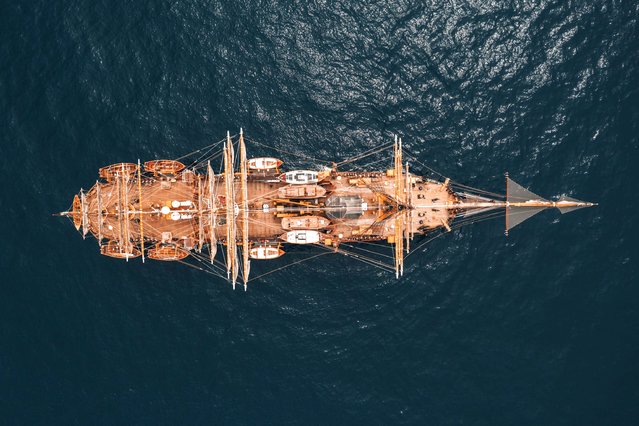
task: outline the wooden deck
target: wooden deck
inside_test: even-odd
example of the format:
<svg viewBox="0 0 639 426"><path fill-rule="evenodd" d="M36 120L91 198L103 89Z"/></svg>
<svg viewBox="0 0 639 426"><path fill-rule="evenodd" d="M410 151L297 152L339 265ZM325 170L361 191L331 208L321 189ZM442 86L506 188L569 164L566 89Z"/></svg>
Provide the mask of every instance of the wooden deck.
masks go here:
<svg viewBox="0 0 639 426"><path fill-rule="evenodd" d="M70 218L83 235L92 234L98 239L103 254L119 258L142 256L160 260L181 260L192 254L235 284L241 277L245 290L250 270L250 258L273 259L284 253L282 240L297 244L305 243L318 244L388 270L394 270L397 277L403 274L403 259L413 236L440 228L450 230L451 221L456 217L467 224L479 215L495 216L496 209L505 209L506 231L541 209L557 206L563 213L595 204L564 197L555 202L543 199L507 178L506 197L487 198L484 191L464 188L456 193L448 186L449 180L438 182L409 173L409 166L402 162L402 141L396 138L393 147L394 166L386 171L337 171L336 166L318 171L293 171L286 175L302 179L306 187L296 187L281 181L280 160L274 159L275 168L261 171L247 169L251 162L246 156L246 148L241 130L236 144L228 133L223 149L223 173L214 174L209 163L196 162L193 170L176 160L159 160L145 163L144 171L139 164L120 163L100 168L100 179L87 193L82 191L74 197L71 210L60 214ZM394 266L345 250L371 241L388 241L392 246ZM219 266L218 245L222 246L224 265ZM381 151L367 152L348 161L354 161ZM235 145L239 148L239 171L236 170ZM198 253L208 245L208 259ZM517 215L508 212L513 208L523 208ZM292 221L295 226L284 226L282 221ZM310 229L303 229L307 219Z"/></svg>
<svg viewBox="0 0 639 426"><path fill-rule="evenodd" d="M200 219L202 222L202 244L211 242L210 227L212 215L217 218L214 228L216 240L223 243L226 239L226 198L223 192L225 178L221 175L213 176L214 197L208 191L208 176L185 171L174 177L155 177L143 176L139 186L136 176L105 183L98 183L86 193L88 231L106 240L127 241L139 246L142 225L145 244L176 242L187 250L197 247L200 239ZM321 231L333 242L383 240L394 235L395 222L391 220L397 213L392 197L395 193L395 178L386 176L385 172L345 173L335 172L327 179L319 183L327 191L323 197L315 199L283 199L278 197L278 190L288 185L278 181L275 175L258 174L249 176L247 181L248 205L248 236L250 241L273 241L288 230L282 227L282 218L308 215L327 217L332 225ZM455 203L455 198L442 183L430 182L412 174L409 179L410 205ZM407 226L411 234L442 226L450 221L452 214L447 208L414 209L410 212ZM339 217L342 208L325 205L330 197L341 197L358 202L345 217ZM241 221L240 208L243 202L237 175L234 183L236 202L233 211L237 221ZM238 225L236 240L241 241L243 227ZM212 207L215 214L210 215Z"/></svg>

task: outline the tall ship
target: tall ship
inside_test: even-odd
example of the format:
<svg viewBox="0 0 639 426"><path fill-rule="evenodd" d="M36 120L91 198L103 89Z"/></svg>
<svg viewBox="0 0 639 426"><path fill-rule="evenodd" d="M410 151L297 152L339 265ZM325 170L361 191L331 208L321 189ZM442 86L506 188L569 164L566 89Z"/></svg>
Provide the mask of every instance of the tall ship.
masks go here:
<svg viewBox="0 0 639 426"><path fill-rule="evenodd" d="M551 200L542 198L505 176L505 194L498 194L463 185L443 176L436 178L411 173L409 163L425 166L417 158L404 162L405 153L400 138L340 162L308 165L305 169L288 169L278 156L249 158L242 129L239 135L231 136L178 159L114 164L99 169L99 178L91 188L74 196L70 208L58 214L70 218L83 237L90 235L96 238L101 255L126 260L137 258L183 263L227 280L235 287L239 282L246 290L249 282L268 274L328 254L337 253L395 274L398 279L403 274L405 258L425 243L463 225L494 218L503 218L505 233L544 209L555 208L564 213L595 205L564 196ZM375 171L361 162L381 156L389 159L387 168ZM251 264L261 262L259 275L251 275ZM287 262L286 252L293 252L297 255ZM263 264L275 265L266 271Z"/></svg>

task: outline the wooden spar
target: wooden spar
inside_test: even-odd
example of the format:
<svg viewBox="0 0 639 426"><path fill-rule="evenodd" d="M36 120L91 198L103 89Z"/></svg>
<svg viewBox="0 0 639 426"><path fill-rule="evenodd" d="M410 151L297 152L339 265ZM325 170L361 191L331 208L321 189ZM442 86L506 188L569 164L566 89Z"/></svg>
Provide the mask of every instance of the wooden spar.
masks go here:
<svg viewBox="0 0 639 426"><path fill-rule="evenodd" d="M509 223L508 222L509 217L508 212L509 197L508 186L509 188L508 181L508 172L505 173L506 191L506 200L505 221L505 233L504 231L505 236L508 236Z"/></svg>
<svg viewBox="0 0 639 426"><path fill-rule="evenodd" d="M394 190L394 195L393 195L397 203L398 202L399 202L398 198L399 186L397 169L398 169L397 165L398 155L398 140L397 135L395 135L394 148L394 153L393 157L394 161L394 168L393 166L394 174L394 179L395 183Z"/></svg>
<svg viewBox="0 0 639 426"><path fill-rule="evenodd" d="M125 226L126 248L126 259L128 263L130 248L129 250L130 241L130 237L129 214L129 176L127 173L124 183L124 220ZM124 162L122 165L122 179L125 175Z"/></svg>
<svg viewBox="0 0 639 426"><path fill-rule="evenodd" d="M227 130L227 139L230 143L229 151L230 167L229 174L230 172L230 187L232 196L231 211L231 219L232 227L231 232L233 252L232 261L233 259L233 273L232 271L233 289L235 286L239 272L239 268L237 256L237 226L235 212L236 197L234 180L235 174L235 160L234 147L231 141L229 132Z"/></svg>
<svg viewBox="0 0 639 426"><path fill-rule="evenodd" d="M542 208L550 208L555 207L559 208L570 207L588 207L596 205L596 204L588 202L570 201L557 202L544 200L529 200L531 201L517 202L491 201L481 202L467 202L445 203L438 203L416 204L412 207L419 209L445 209L454 210L459 209L482 208L492 207L495 208L531 207Z"/></svg>
<svg viewBox="0 0 639 426"><path fill-rule="evenodd" d="M400 228L399 221L399 216L396 216L394 222L394 266L397 280L399 277L399 258L398 251L399 245L398 234L402 235L398 233L398 229ZM401 240L401 235L400 238Z"/></svg>
<svg viewBox="0 0 639 426"><path fill-rule="evenodd" d="M403 157L402 140L403 139L399 138L398 145L398 167L397 169L398 173L399 189L398 200L404 204L401 208L406 208L406 197L404 185L404 179L402 178L403 166ZM404 232L406 215L402 213L401 217L399 235L399 240L400 242L398 250L399 267L400 267L399 275L402 276L403 274L404 260L404 242L403 237Z"/></svg>
<svg viewBox="0 0 639 426"><path fill-rule="evenodd" d="M198 175L198 229L198 240L197 253L201 253L204 241L204 227L203 218L202 195L202 177Z"/></svg>
<svg viewBox="0 0 639 426"><path fill-rule="evenodd" d="M227 132L227 141L224 148L225 160L225 177L226 199L226 217L227 221L226 225L227 247L227 275L232 281L234 290L238 273L237 268L236 245L236 228L234 211L235 207L234 180L234 158L233 147L229 132Z"/></svg>
<svg viewBox="0 0 639 426"><path fill-rule="evenodd" d="M406 243L406 252L409 253L410 251L410 240L412 237L412 208L410 208L410 201L411 203L410 194L410 189L411 191L409 168L408 161L405 165L406 174L405 181L405 188L406 194L405 198L407 207L405 217L405 229L404 231Z"/></svg>
<svg viewBox="0 0 639 426"><path fill-rule="evenodd" d="M394 167L395 189L395 199L397 203L397 208L395 220L394 238L395 248L395 263L396 279L403 274L403 265L404 253L403 249L404 243L405 214L402 210L406 207L406 198L403 187L404 182L403 175L402 146L401 139L398 140L396 135L394 146Z"/></svg>
<svg viewBox="0 0 639 426"><path fill-rule="evenodd" d="M233 262L231 262L231 225L229 219L231 216L229 210L229 197L231 196L229 188L229 175L228 171L229 165L229 156L228 149L225 142L223 151L224 153L224 196L226 212L226 275L227 279L231 279L231 266Z"/></svg>
<svg viewBox="0 0 639 426"><path fill-rule="evenodd" d="M87 218L88 213L87 210L86 195L82 189L81 190L80 192L81 196L81 200L82 220L82 231L83 239L85 239L85 237L88 232L88 216Z"/></svg>
<svg viewBox="0 0 639 426"><path fill-rule="evenodd" d="M399 262L398 249L399 245L398 240L398 230L399 224L396 216L394 222L394 266L397 280L399 277ZM397 200L398 187L397 170L397 163L398 141L397 135L395 135L393 150L394 168L393 166L394 174L394 182L395 186L393 195L395 200Z"/></svg>
<svg viewBox="0 0 639 426"><path fill-rule="evenodd" d="M102 239L102 208L101 191L101 187L99 181L96 181L96 205L97 203L96 210L97 214L96 216L98 232L98 243L101 247Z"/></svg>
<svg viewBox="0 0 639 426"><path fill-rule="evenodd" d="M403 166L402 140L403 139L399 138L398 147L398 173L399 189L398 200L404 204L402 208L406 207L405 205L406 195L405 197L404 179L402 178ZM403 237L405 225L405 214L402 214L400 223L401 226L399 234L399 256L400 276L404 275L403 274L404 248L404 242Z"/></svg>
<svg viewBox="0 0 639 426"><path fill-rule="evenodd" d="M405 202L404 186L403 173L403 166L402 145L402 141L399 137L398 146L398 164L397 162L398 180L399 186L398 190L399 192L397 198L401 203Z"/></svg>
<svg viewBox="0 0 639 426"><path fill-rule="evenodd" d="M209 210L210 232L209 252L211 265L214 261L217 250L217 240L215 232L216 212L216 204L214 200L215 195L213 191L213 184L214 174L210 164L210 159L207 164L208 181L209 197Z"/></svg>
<svg viewBox="0 0 639 426"><path fill-rule="evenodd" d="M141 171L140 160L138 159L137 181L138 191L138 212L140 232L140 240L142 260L143 264L145 261L144 234L143 228L142 209L142 195L141 182L142 184L141 175Z"/></svg>
<svg viewBox="0 0 639 426"><path fill-rule="evenodd" d="M118 222L118 249L120 254L122 254L122 245L121 243L123 239L122 230L122 217L121 210L122 212L121 189L121 183L120 178L116 172L115 176L117 193L118 198L117 201L117 206L118 216L117 214Z"/></svg>
<svg viewBox="0 0 639 426"><path fill-rule="evenodd" d="M243 274L244 288L246 292L250 269L250 263L249 256L250 252L249 243L249 212L248 199L247 176L247 166L246 149L244 141L242 128L240 130L239 142L240 158L241 181L242 201L242 243L243 265Z"/></svg>

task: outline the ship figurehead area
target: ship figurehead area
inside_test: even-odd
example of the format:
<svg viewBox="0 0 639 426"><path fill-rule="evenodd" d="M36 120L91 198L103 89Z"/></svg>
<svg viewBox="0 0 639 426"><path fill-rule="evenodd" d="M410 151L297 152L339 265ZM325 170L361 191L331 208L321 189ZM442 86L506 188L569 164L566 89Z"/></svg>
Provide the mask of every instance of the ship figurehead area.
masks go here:
<svg viewBox="0 0 639 426"><path fill-rule="evenodd" d="M282 154L302 157L307 162L303 168L284 169L286 163L277 157L248 158L245 137L240 133L176 159L114 164L99 169L99 180L88 190L75 195L69 208L57 215L68 217L85 238L88 234L96 238L101 255L127 260L136 258L179 262L228 280L234 288L238 282L246 289L249 282L282 269L329 254L336 253L395 274L398 278L403 275L405 259L433 239L464 225L494 218L504 219L506 233L530 217L547 208L557 208L563 213L595 205L564 196L551 201L534 194L505 175L506 190L504 195L481 190L460 184L433 171L403 149L401 138L339 162L327 162L288 152ZM250 276L252 262L273 263L274 267L256 276ZM424 167L432 176L426 177L412 173L408 164ZM260 142L247 138L248 145L276 150ZM286 262L286 251L295 253L290 262ZM389 158L387 168L379 167L380 161Z"/></svg>

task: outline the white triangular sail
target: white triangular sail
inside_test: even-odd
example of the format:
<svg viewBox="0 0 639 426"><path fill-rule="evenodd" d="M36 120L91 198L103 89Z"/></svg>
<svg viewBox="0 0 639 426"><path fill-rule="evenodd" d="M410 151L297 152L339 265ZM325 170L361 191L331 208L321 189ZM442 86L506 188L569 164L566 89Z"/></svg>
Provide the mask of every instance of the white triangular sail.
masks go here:
<svg viewBox="0 0 639 426"><path fill-rule="evenodd" d="M565 196L561 196L557 202L557 207L560 211L563 214L571 212L589 206L588 203L583 203L585 202L569 197ZM565 207L561 207L561 202L572 203L580 203L584 205L582 205Z"/></svg>
<svg viewBox="0 0 639 426"><path fill-rule="evenodd" d="M541 211L545 209L545 207L510 207L506 209L507 221L507 230L511 229L533 216Z"/></svg>
<svg viewBox="0 0 639 426"><path fill-rule="evenodd" d="M538 213L546 208L545 206L539 206L531 207L518 205L520 206L506 206L506 234L511 229ZM508 177L506 177L507 191L507 203L526 203L531 201L540 202L548 202L548 201L520 185Z"/></svg>
<svg viewBox="0 0 639 426"><path fill-rule="evenodd" d="M536 200L547 201L538 195L533 193L509 178L506 178L507 182L507 202L524 202L532 200Z"/></svg>

